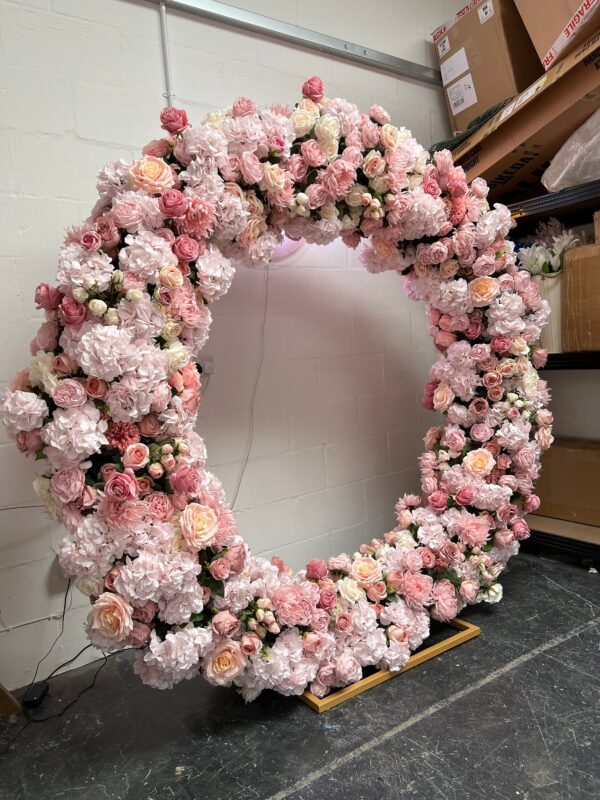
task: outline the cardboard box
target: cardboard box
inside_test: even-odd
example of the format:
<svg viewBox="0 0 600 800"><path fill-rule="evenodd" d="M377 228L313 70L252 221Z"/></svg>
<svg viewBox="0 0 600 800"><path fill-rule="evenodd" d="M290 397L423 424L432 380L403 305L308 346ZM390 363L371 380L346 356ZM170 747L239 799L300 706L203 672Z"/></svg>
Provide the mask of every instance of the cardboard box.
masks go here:
<svg viewBox="0 0 600 800"><path fill-rule="evenodd" d="M600 493L598 489L600 482L600 441L572 438L557 438L551 448L542 455L542 473L536 485L536 492L542 501L537 513L542 516L556 518L596 526L600 525Z"/></svg>
<svg viewBox="0 0 600 800"><path fill-rule="evenodd" d="M595 34L554 66L500 111L453 151L454 161L465 169L469 181L478 176L484 177L490 185L489 201L512 202L541 192L539 180L549 161L553 157L569 135L600 107L600 34Z"/></svg>
<svg viewBox="0 0 600 800"><path fill-rule="evenodd" d="M600 351L600 212L594 213L595 236L596 244L585 245L569 250L565 255L563 270L562 303L562 343L564 352Z"/></svg>
<svg viewBox="0 0 600 800"><path fill-rule="evenodd" d="M572 50L600 27L600 0L527 0L515 0L515 3L544 68L546 70Z"/></svg>
<svg viewBox="0 0 600 800"><path fill-rule="evenodd" d="M453 20L437 29L432 35L439 59L445 98L453 130L462 132L472 120L492 107L523 90L543 72L534 48L512 0L473 0L458 13Z"/></svg>

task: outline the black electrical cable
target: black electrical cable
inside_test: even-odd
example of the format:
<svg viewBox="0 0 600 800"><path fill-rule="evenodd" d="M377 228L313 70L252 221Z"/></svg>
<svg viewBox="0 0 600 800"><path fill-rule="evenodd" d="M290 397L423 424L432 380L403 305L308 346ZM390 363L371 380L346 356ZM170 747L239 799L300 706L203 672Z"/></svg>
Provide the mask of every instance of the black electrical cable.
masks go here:
<svg viewBox="0 0 600 800"><path fill-rule="evenodd" d="M26 729L33 723L41 723L61 717L65 712L78 702L83 695L94 687L100 672L104 668L110 657L122 652L130 648L124 648L107 655L103 650L102 652L103 658L102 662L95 672L91 683L85 687L66 705L58 712L42 718L33 717L27 709L23 708L23 713L26 719L26 722L0 753L0 755L5 755L12 747L15 742ZM52 678L57 671L63 667L68 665L74 661L86 650L93 645L90 644L81 649L74 657L60 665L50 674L46 680Z"/></svg>
<svg viewBox="0 0 600 800"><path fill-rule="evenodd" d="M59 633L46 653L38 662L32 679L26 691L24 697L28 694L35 682L37 677L38 671L42 663L50 654L58 641L64 633L66 610L67 602L71 586L71 578L68 578L67 585L63 601L63 606L61 616L61 627Z"/></svg>

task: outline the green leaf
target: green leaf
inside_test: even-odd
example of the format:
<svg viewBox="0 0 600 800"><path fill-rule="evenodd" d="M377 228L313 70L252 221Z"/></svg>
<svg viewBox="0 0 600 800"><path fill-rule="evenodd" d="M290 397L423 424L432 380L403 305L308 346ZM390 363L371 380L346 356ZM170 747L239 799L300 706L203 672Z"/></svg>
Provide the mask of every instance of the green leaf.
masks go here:
<svg viewBox="0 0 600 800"><path fill-rule="evenodd" d="M33 460L38 461L48 458L47 457L44 451L44 446L40 446L35 452L35 456Z"/></svg>

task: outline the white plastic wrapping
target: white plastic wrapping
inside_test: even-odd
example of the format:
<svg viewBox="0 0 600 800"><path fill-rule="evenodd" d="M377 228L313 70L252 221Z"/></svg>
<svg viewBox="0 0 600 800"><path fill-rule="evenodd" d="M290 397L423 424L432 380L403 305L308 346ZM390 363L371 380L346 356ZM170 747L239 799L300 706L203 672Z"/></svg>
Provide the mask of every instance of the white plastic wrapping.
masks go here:
<svg viewBox="0 0 600 800"><path fill-rule="evenodd" d="M542 183L548 191L554 192L591 181L600 179L600 108L592 116L571 135L556 154L541 178Z"/></svg>

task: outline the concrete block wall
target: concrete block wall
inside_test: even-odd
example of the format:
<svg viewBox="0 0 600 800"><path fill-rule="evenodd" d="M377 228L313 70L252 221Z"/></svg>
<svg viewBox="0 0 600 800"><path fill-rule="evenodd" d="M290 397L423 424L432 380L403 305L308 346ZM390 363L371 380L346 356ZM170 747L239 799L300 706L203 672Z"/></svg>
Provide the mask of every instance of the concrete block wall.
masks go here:
<svg viewBox="0 0 600 800"><path fill-rule="evenodd" d="M266 278L269 282L263 365L255 401L253 446L236 505L241 530L256 552L281 555L298 568L309 558L347 550L384 532L393 524L393 504L400 493L416 486L415 460L427 421L417 402L433 353L425 332L423 310L406 300L397 275L370 276L361 269L355 254L336 243L326 248L306 247L270 270L239 271L230 294L215 307L213 332L206 350L216 365L205 394L198 426L209 447L209 461L231 494L236 482L248 431L251 390L256 372ZM157 6L137 0L0 0L0 148L2 163L0 214L3 220L0 259L6 290L0 294L0 382L4 387L28 359L28 345L40 321L33 304L33 291L39 281L54 279L57 251L65 228L86 217L94 201L96 173L107 160L134 157L148 140L159 135L158 118L164 91ZM296 101L304 77L320 74L330 96L345 96L366 109L375 101L387 106L396 124L405 125L426 145L448 133L440 90L410 82L182 14L168 14L176 103L187 108L192 121L245 93L261 104ZM9 687L23 686L59 631L65 583L55 562L62 531L43 514L30 486L36 466L17 454L0 430L0 681ZM424 36L462 4L445 0L345 2L343 15L336 0L240 1L239 5L423 63L434 63ZM87 612L87 599L73 591L62 638L39 672L44 675L84 647L83 621ZM88 650L76 664L98 655Z"/></svg>

